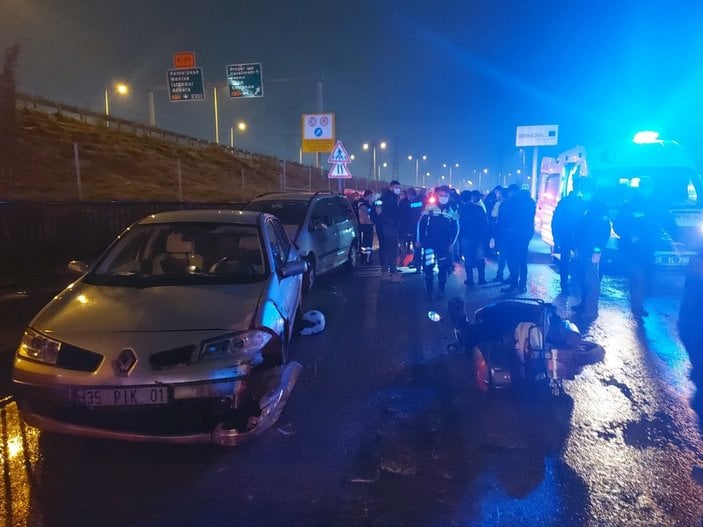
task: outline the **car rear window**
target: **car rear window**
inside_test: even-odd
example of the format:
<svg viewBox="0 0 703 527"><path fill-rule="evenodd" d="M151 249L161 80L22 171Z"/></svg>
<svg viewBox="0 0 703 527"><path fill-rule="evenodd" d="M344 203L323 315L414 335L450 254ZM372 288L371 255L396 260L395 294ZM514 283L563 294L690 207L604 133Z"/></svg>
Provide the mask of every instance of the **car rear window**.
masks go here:
<svg viewBox="0 0 703 527"><path fill-rule="evenodd" d="M243 210L256 211L271 214L278 218L281 223L285 225L293 225L300 226L304 221L308 206L308 201L253 201L248 203Z"/></svg>

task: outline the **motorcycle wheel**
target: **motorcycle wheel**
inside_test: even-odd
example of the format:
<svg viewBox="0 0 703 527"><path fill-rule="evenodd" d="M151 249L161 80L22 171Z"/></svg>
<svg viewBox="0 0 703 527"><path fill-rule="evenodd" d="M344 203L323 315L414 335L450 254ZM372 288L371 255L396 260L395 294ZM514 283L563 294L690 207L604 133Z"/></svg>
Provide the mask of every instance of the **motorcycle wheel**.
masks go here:
<svg viewBox="0 0 703 527"><path fill-rule="evenodd" d="M490 388L490 371L488 363L482 351L476 346L473 350L472 362L473 364L473 373L474 385L477 391L481 393L487 393Z"/></svg>

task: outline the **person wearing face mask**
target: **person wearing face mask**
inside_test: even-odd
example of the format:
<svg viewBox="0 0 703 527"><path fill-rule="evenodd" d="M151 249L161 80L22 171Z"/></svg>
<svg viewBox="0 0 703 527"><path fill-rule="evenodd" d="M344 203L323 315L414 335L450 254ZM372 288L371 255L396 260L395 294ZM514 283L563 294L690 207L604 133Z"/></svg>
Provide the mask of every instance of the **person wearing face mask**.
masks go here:
<svg viewBox="0 0 703 527"><path fill-rule="evenodd" d="M426 292L428 299L432 299L434 284L434 268L438 265L438 299L443 299L448 272L452 264L452 251L458 235L458 210L450 204L450 189L446 186L436 187L437 204L428 205L418 224L418 246L424 250L425 278Z"/></svg>
<svg viewBox="0 0 703 527"><path fill-rule="evenodd" d="M399 205L399 198L401 190L401 184L395 180L382 193L380 199L380 205L376 207L374 211L380 245L380 256L382 271L382 279L397 283L403 282L397 268L397 259L400 239L401 219L401 211Z"/></svg>

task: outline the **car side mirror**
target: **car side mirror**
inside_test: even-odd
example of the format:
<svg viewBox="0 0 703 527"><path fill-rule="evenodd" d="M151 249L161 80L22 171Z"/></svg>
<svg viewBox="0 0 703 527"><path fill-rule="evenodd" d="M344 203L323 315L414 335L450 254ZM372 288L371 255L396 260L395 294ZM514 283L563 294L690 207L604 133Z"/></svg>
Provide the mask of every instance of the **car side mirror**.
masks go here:
<svg viewBox="0 0 703 527"><path fill-rule="evenodd" d="M82 261L73 260L68 263L67 268L67 272L73 275L82 275L88 272L89 268L88 264Z"/></svg>
<svg viewBox="0 0 703 527"><path fill-rule="evenodd" d="M308 264L304 261L299 260L295 261L290 261L286 263L281 267L280 271L283 278L304 274L308 268Z"/></svg>

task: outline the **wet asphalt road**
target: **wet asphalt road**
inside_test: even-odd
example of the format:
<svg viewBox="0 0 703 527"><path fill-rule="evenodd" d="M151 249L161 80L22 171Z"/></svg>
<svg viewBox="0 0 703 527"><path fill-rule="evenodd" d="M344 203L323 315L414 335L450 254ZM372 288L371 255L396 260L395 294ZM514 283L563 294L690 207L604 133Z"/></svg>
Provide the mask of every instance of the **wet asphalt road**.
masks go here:
<svg viewBox="0 0 703 527"><path fill-rule="evenodd" d="M652 315L640 324L629 315L623 279L605 278L600 316L587 333L606 348L605 358L566 383L565 398L522 400L505 392L484 398L471 389L469 356L446 349L453 337L448 321L430 322L428 308L446 315L446 301L426 301L419 275L408 275L403 285L380 281L378 268L361 268L353 277L340 272L321 278L304 306L325 312L328 326L324 334L295 338L290 356L306 367L278 424L254 441L234 449L128 444L43 434L20 424L13 401L2 405L2 464L0 524L10 525L489 525L699 526L703 512L703 488L692 480L691 471L699 462L703 448L688 401L692 393L685 350L676 338L675 322L682 279L671 273L656 277L656 297L646 304ZM7 365L20 330L43 299L41 294L0 300L1 388L6 390ZM558 278L544 255L533 255L528 295L555 301L564 316L578 299L558 297ZM490 283L466 293L461 270L450 277L448 297L462 296L473 309L497 297L499 287Z"/></svg>

